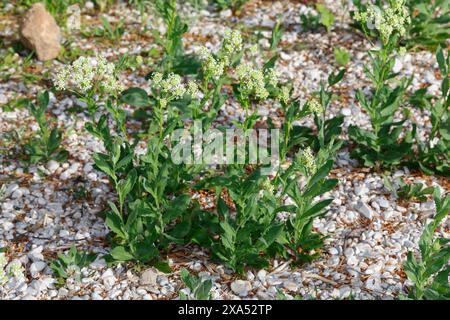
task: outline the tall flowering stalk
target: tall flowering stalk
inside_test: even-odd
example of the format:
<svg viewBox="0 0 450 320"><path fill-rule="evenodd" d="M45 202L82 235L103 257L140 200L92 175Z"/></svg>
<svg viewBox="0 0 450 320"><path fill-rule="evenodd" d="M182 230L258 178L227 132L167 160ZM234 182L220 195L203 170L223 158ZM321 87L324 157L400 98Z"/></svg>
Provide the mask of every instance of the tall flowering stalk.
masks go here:
<svg viewBox="0 0 450 320"><path fill-rule="evenodd" d="M363 69L373 85L372 94L368 96L360 90L357 94L357 98L360 104L368 113L370 117L373 131L364 130L355 126L349 126L349 137L359 146L352 151L352 156L363 161L364 165L379 169L383 166L389 166L398 165L410 152L414 133L405 133L404 138L400 137L403 130L404 121L394 122L394 115L401 104L410 80L403 78L397 87L391 88L389 84L397 75L392 71L394 65L395 55L402 50L398 48L399 40L405 35L407 26L410 22L409 14L405 4L405 0L389 0L382 6L377 6L373 4L362 6L354 14L355 21L359 22L368 39L372 40L368 33L375 34L380 41L380 47L369 52L370 66Z"/></svg>
<svg viewBox="0 0 450 320"><path fill-rule="evenodd" d="M243 42L242 37L239 31L227 29L225 32L220 49L215 53L204 46L199 48L198 53L201 63L200 83L199 88L202 97L198 103L194 103L192 106L194 120L198 119L203 116L204 127L208 127L212 122L224 101L224 97L221 93L223 84L230 78L230 73L234 67L239 61L243 53ZM209 110L205 115L204 110L209 104Z"/></svg>

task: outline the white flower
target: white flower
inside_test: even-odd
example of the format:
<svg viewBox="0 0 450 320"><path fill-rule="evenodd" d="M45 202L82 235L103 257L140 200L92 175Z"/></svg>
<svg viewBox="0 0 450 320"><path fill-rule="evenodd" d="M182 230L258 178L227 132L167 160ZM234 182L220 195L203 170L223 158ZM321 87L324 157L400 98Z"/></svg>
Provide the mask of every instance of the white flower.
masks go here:
<svg viewBox="0 0 450 320"><path fill-rule="evenodd" d="M239 65L236 69L236 75L240 83L240 88L242 93L248 96L253 95L259 99L266 99L269 95L269 93L265 87L265 81L263 73L261 70L257 69L249 63L244 63Z"/></svg>
<svg viewBox="0 0 450 320"><path fill-rule="evenodd" d="M171 72L166 79L161 80L160 85L159 85L161 89L162 93L166 94L174 99L178 99L182 97L186 93L186 89L182 83L182 80L180 76L176 74L172 73Z"/></svg>
<svg viewBox="0 0 450 320"><path fill-rule="evenodd" d="M19 261L16 260L12 262L11 263L8 267L9 267L9 275L12 277L16 278L17 281L21 282L25 280L24 271L25 271L22 265Z"/></svg>
<svg viewBox="0 0 450 320"><path fill-rule="evenodd" d="M284 86L283 86L278 96L278 99L282 102L286 104L288 103L290 95L290 89L288 87Z"/></svg>
<svg viewBox="0 0 450 320"><path fill-rule="evenodd" d="M93 66L87 57L81 57L74 61L72 65L70 74L71 80L78 89L82 92L86 92L93 87L93 82L95 75L95 71Z"/></svg>
<svg viewBox="0 0 450 320"><path fill-rule="evenodd" d="M166 108L167 104L168 104L167 99L163 98L161 98L160 100L159 98L159 103L161 108L164 109Z"/></svg>
<svg viewBox="0 0 450 320"><path fill-rule="evenodd" d="M199 56L202 62L202 68L206 76L214 78L219 78L224 73L225 63L215 58L211 52L205 47L204 46L199 49Z"/></svg>
<svg viewBox="0 0 450 320"><path fill-rule="evenodd" d="M105 92L110 94L114 94L123 90L123 86L119 82L116 76L115 65L112 63L108 62L104 56L97 56L97 68L96 72L101 86Z"/></svg>
<svg viewBox="0 0 450 320"><path fill-rule="evenodd" d="M158 72L154 73L154 74L152 78L153 85L156 87L160 85L160 84L163 79L163 74Z"/></svg>
<svg viewBox="0 0 450 320"><path fill-rule="evenodd" d="M354 20L364 24L370 29L375 28L379 33L383 42L387 43L390 37L393 33L397 33L402 36L406 34L406 27L411 21L408 9L405 4L405 0L392 0L386 8L381 8L373 4L369 4L365 12L355 11Z"/></svg>
<svg viewBox="0 0 450 320"><path fill-rule="evenodd" d="M97 55L96 58L90 59L86 57L80 57L71 64L73 65L66 66L59 70L55 78L54 83L57 89L60 90L72 89L81 93L86 93L96 87L106 94L116 94L123 89L123 87L118 80L116 74L115 65L107 61L105 57Z"/></svg>
<svg viewBox="0 0 450 320"><path fill-rule="evenodd" d="M273 86L274 87L276 87L278 83L279 73L275 70L271 68L266 71L266 78L269 84Z"/></svg>
<svg viewBox="0 0 450 320"><path fill-rule="evenodd" d="M252 45L249 49L250 54L252 55L256 55L258 52L258 47L255 43L254 45Z"/></svg>
<svg viewBox="0 0 450 320"><path fill-rule="evenodd" d="M299 163L307 172L307 173L311 175L315 173L316 171L316 167L315 158L313 152L310 147L308 147L303 150L300 150L297 156Z"/></svg>
<svg viewBox="0 0 450 320"><path fill-rule="evenodd" d="M324 110L321 104L318 100L314 98L314 99L309 100L307 103L308 109L311 113L315 113L318 114L323 112Z"/></svg>
<svg viewBox="0 0 450 320"><path fill-rule="evenodd" d="M63 68L58 72L54 81L54 83L57 89L62 91L67 89L68 84L69 80L69 76L70 74L68 69L67 68Z"/></svg>
<svg viewBox="0 0 450 320"><path fill-rule="evenodd" d="M193 81L189 81L187 85L187 93L192 97L196 97L198 95L199 91L198 85Z"/></svg>
<svg viewBox="0 0 450 320"><path fill-rule="evenodd" d="M242 37L239 31L235 30L229 30L229 29L225 31L223 40L222 45L222 53L224 57L230 58L234 55L242 51L243 44Z"/></svg>

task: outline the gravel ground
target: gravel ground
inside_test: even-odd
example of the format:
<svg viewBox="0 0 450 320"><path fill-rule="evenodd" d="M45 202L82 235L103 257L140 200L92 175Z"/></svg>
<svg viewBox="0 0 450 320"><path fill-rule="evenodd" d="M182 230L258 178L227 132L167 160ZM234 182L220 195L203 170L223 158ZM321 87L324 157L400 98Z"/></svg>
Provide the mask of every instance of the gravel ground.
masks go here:
<svg viewBox="0 0 450 320"><path fill-rule="evenodd" d="M82 282L70 279L61 287L56 286L56 280L47 264L56 254L75 245L81 249L104 253L108 252L107 229L99 213L106 208L106 201L114 198L106 176L93 168L92 153L103 150L102 144L83 129L86 117L67 112L75 103L75 97L52 96L50 110L60 126L67 128L63 146L71 153L66 163L49 162L44 166L26 167L17 160L18 144L10 137L14 130L25 139L38 127L26 109L0 110L0 182L6 189L0 200L0 247L10 248L9 261L19 261L26 272L23 281L11 281L0 289L1 299L173 299L184 286L179 277L179 270L184 267L214 282L212 293L214 299L274 299L282 291L289 300L295 296L318 299L392 299L405 292L406 281L402 266L408 251L417 249L417 241L427 220L435 213L433 201L422 203L398 201L384 186L383 176L360 167L351 159L346 149L340 150L332 175L339 179L339 185L329 196L334 198L328 214L314 222L315 229L328 237L321 257L310 264L295 269L288 261L274 261L268 270L251 270L242 278L222 266L210 261L207 253L196 247L179 247L170 252L168 258L175 273L164 274L155 269L140 270L121 265L109 269L101 258L82 271ZM310 9L297 2L251 1L240 18L231 17L231 11L216 13L194 10L184 4L181 12L189 19L190 29L185 42L188 51L197 48L189 44L195 39L212 48L218 46L225 27L241 26L250 31L261 27L267 29L259 43L267 48L270 29L281 14L286 31L281 41L280 58L276 66L283 79L293 81L295 94L306 100L334 68L333 48L345 47L352 55L345 78L335 90L341 97L331 105L330 114L344 114L344 136L348 125L369 126L368 117L355 101L356 89L365 89L368 83L363 73L370 44L349 26L348 10L342 7L339 1L328 1L328 5L336 15L337 23L330 33L321 30L301 32L300 14ZM92 50L113 57L120 53L140 54L157 47L148 37L136 35L142 26L138 11L119 5L108 11L107 16L113 22L124 16L127 30L119 44L111 45L99 39L85 39L77 32L64 35L83 51ZM48 87L47 81L23 82L20 75L26 72L52 75L61 62L40 63L33 60L32 67L25 65L24 59L19 57L16 69L0 70L0 104L5 104L19 97L34 97L37 92ZM437 93L440 83L433 53L423 51L406 54L396 62L395 70L406 76L413 76L411 91L429 85L432 93ZM411 173L405 168L392 173L387 179L394 181L399 178L409 182L420 181L449 191L449 181L442 178L423 176ZM5 19L0 20L0 31L6 46L17 38L17 19L6 11ZM148 88L144 76L149 67L143 67L122 76L123 85ZM218 121L226 123L242 114L236 102L228 101L221 110ZM81 12L84 25L98 23L88 4ZM425 128L430 126L428 114L414 110L414 116ZM145 22L148 26L164 30L161 21L150 15ZM277 107L267 103L260 108L265 117ZM450 238L448 219L439 233ZM0 52L6 54L4 46Z"/></svg>

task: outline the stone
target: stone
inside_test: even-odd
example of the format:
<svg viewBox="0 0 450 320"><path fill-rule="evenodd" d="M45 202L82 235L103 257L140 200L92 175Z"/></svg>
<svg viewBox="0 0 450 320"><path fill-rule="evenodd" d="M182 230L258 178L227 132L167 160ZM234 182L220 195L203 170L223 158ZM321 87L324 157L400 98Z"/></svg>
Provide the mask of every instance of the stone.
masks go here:
<svg viewBox="0 0 450 320"><path fill-rule="evenodd" d="M40 246L33 249L33 250L28 253L28 255L27 255L30 260L34 262L39 261L43 261L44 259L42 252L43 248L44 247Z"/></svg>
<svg viewBox="0 0 450 320"><path fill-rule="evenodd" d="M75 4L68 7L66 13L67 11L68 16L66 24L66 26L69 31L76 30L80 30L81 28L81 12L80 8L78 4Z"/></svg>
<svg viewBox="0 0 450 320"><path fill-rule="evenodd" d="M157 273L153 268L149 268L143 272L140 278L140 285L146 286L148 285L152 285L150 286L156 285L157 281Z"/></svg>
<svg viewBox="0 0 450 320"><path fill-rule="evenodd" d="M38 59L42 61L52 60L57 57L60 51L60 39L61 37L60 30L55 20L42 3L35 3L25 14L20 25L19 31L22 42L28 48L35 51Z"/></svg>
<svg viewBox="0 0 450 320"><path fill-rule="evenodd" d="M111 287L115 284L116 280L116 279L112 270L113 269L107 269L102 275L101 277L103 282L105 286L110 287Z"/></svg>
<svg viewBox="0 0 450 320"><path fill-rule="evenodd" d="M328 250L331 255L336 255L340 252L335 248L333 247Z"/></svg>
<svg viewBox="0 0 450 320"><path fill-rule="evenodd" d="M248 290L249 292L252 288L251 283L248 281L241 280L237 280L231 283L231 290L236 294L241 297L244 297L248 295Z"/></svg>
<svg viewBox="0 0 450 320"><path fill-rule="evenodd" d="M45 262L41 261L36 261L31 264L29 270L33 278L37 278L38 277L40 272L45 269L47 265Z"/></svg>
<svg viewBox="0 0 450 320"><path fill-rule="evenodd" d="M291 281L286 281L284 282L283 283L283 287L290 291L295 292L298 290L298 286L295 282Z"/></svg>
<svg viewBox="0 0 450 320"><path fill-rule="evenodd" d="M350 108L343 108L341 111L342 115L346 116L348 116L346 117L351 116L352 112Z"/></svg>
<svg viewBox="0 0 450 320"><path fill-rule="evenodd" d="M370 220L372 220L373 216L372 211L368 206L368 205L361 201L358 201L358 202L355 207L355 208L361 215Z"/></svg>
<svg viewBox="0 0 450 320"><path fill-rule="evenodd" d="M384 198L381 198L377 199L377 202L381 208L389 208L390 206L389 202Z"/></svg>
<svg viewBox="0 0 450 320"><path fill-rule="evenodd" d="M258 278L260 282L264 283L266 281L267 271L263 269L261 269L257 274L257 278Z"/></svg>
<svg viewBox="0 0 450 320"><path fill-rule="evenodd" d="M58 162L54 160L49 160L47 164L47 169L51 172L49 173L53 173L59 168L59 164Z"/></svg>
<svg viewBox="0 0 450 320"><path fill-rule="evenodd" d="M7 186L4 195L5 193L5 197L9 197L12 194L17 190L19 189L19 185L16 183L12 183L14 184L11 184Z"/></svg>
<svg viewBox="0 0 450 320"><path fill-rule="evenodd" d="M157 277L157 281L161 286L165 286L169 284L169 281L167 277L165 276L161 276L163 275Z"/></svg>

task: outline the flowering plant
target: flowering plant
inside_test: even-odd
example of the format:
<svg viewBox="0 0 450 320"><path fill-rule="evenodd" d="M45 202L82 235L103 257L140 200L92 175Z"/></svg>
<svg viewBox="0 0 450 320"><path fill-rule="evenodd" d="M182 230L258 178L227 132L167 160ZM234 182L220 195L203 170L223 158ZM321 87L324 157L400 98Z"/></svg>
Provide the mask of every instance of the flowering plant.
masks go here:
<svg viewBox="0 0 450 320"><path fill-rule="evenodd" d="M58 72L54 80L56 89L64 91L66 90L74 93L81 98L81 100L87 104L88 111L92 114L97 110L96 103L96 98L104 99L110 96L117 97L124 88L118 79L114 64L107 61L104 56L98 55L94 58L80 57L70 65L62 67Z"/></svg>

